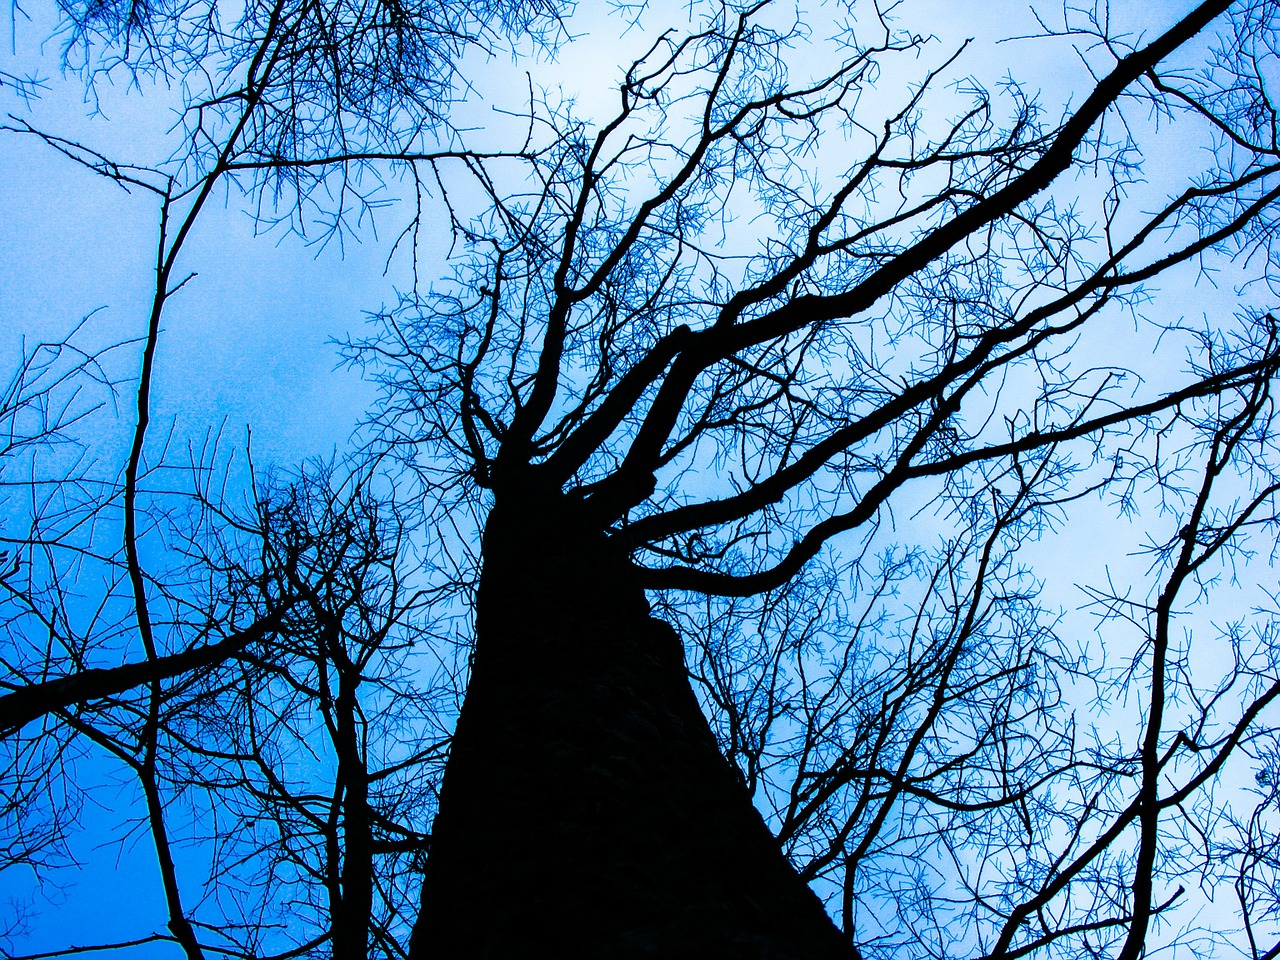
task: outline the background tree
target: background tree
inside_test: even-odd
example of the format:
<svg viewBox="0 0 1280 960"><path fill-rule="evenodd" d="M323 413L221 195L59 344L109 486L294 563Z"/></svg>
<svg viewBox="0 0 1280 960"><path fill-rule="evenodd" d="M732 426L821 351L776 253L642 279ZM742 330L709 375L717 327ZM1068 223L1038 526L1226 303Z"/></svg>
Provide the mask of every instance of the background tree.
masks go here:
<svg viewBox="0 0 1280 960"><path fill-rule="evenodd" d="M1091 77L1071 105L1054 114L1018 84L944 86L960 61L870 6L835 34L770 5L698 10L690 33L664 32L624 74L615 116L592 126L549 98L534 106L521 154L532 188L481 164L479 213L452 204L455 275L410 293L349 351L385 387L364 449L394 488L362 468L338 485L313 472L236 512L203 481L193 487L204 518L182 533L200 577L152 576L180 606L198 580L205 623L236 623L224 605L273 619L249 642L187 674L183 642L153 654L127 731L74 726L62 700L59 725L235 815L198 821L228 862L256 865L315 909L314 934L268 945L259 920L221 948L238 953L404 951L404 860L374 868L371 852L422 853L440 744L450 721L401 692L393 630L422 605L389 552L408 513L434 539L437 613L456 595L474 603L475 644L442 784L410 956L488 955L542 947L581 956L1051 955L1136 957L1162 943L1268 955L1273 880L1274 598L1265 591L1274 542L1271 384L1279 356L1269 307L1277 152L1271 96L1278 24L1268 4L1206 3L1127 39L1097 10L1045 27L1037 50L1075 49ZM1101 643L1040 598L1056 533L1115 521L1140 516L1151 566L1089 590ZM1222 270L1240 262L1235 311L1188 323L1156 286ZM370 751L369 705L393 697L413 713L403 753ZM334 766L322 792L280 770L321 741ZM1192 879L1210 895L1233 890L1234 918L1197 920ZM171 906L170 932L192 956L215 942ZM1144 182L1143 158L1173 141L1178 157ZM408 779L376 798L367 788L387 769ZM124 555L137 612L141 561ZM164 798L148 807L160 850ZM397 892L368 907L378 876Z"/></svg>

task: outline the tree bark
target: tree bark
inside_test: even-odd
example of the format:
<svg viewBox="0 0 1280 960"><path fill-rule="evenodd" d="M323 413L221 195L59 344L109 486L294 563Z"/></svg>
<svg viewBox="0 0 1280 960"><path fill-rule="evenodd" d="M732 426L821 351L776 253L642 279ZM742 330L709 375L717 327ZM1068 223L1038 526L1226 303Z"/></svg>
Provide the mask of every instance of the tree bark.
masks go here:
<svg viewBox="0 0 1280 960"><path fill-rule="evenodd" d="M445 774L424 881L422 907L410 948L411 960L545 956L584 958L848 958L855 954L783 856L733 768L721 755L688 681L681 644L670 626L654 617L625 555L577 517L571 503L557 493L540 496L499 496L486 525L472 673Z"/></svg>

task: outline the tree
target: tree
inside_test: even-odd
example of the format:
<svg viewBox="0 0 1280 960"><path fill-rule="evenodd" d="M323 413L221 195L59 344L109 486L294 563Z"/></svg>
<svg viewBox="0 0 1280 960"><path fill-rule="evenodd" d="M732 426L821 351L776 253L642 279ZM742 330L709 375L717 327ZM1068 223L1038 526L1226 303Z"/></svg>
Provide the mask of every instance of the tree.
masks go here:
<svg viewBox="0 0 1280 960"><path fill-rule="evenodd" d="M272 880L316 891L321 933L291 950L480 957L544 950L575 956L1112 956L1130 960L1169 942L1274 957L1264 926L1275 913L1275 596L1264 589L1275 547L1276 462L1270 390L1280 356L1269 304L1279 164L1272 94L1279 24L1272 4L1211 0L1130 39L1111 29L1105 10L1070 11L1037 42L1078 53L1091 78L1077 101L1055 115L1011 79L991 95L975 81L944 90L961 52L930 60L927 41L876 7L858 7L826 48L819 28L770 4L697 10L692 30L662 32L623 75L614 116L592 127L547 95L530 106L515 178L476 153L315 146L209 168L284 173L389 159L423 166L459 158L481 174L478 213L453 195L454 275L408 292L348 354L383 386L353 481L308 472L237 514L200 482L194 500L219 523L184 533L183 544L262 543L252 554L200 548L193 569L221 571L202 622L236 624L222 610L250 590L258 633L205 658L197 687L183 688L193 647L148 645L134 502L150 366L122 500L125 552L151 690L141 737L125 754L154 771L163 730L171 792L198 784L229 810L247 795L277 828L229 861L295 865ZM375 772L438 763L443 735L426 709L409 752L370 760L371 717L355 690L375 680L384 703L413 703L395 671L370 666L422 600L400 592L395 552L408 503L437 550L435 610L471 603L475 641L430 832L416 810L433 788L368 794ZM1089 589L1102 644L1075 639L1024 560L1068 520L1097 524L1103 503L1146 524L1148 570ZM391 854L429 850L411 943L398 939L403 891L371 907L375 843ZM322 714L335 761L330 800L278 776L282 743L315 743L308 706ZM1238 313L1188 323L1155 285L1228 270ZM1235 890L1237 919L1223 926L1162 928L1189 899L1193 871L1205 891ZM1250 617L1187 618L1254 576ZM947 532L935 542L895 535L895 513L931 511ZM1185 150L1148 185L1142 163L1169 141L1212 149ZM169 929L192 957L201 938L171 905ZM253 957L278 949L247 933L234 950ZM78 735L104 737L67 715L76 697L54 704ZM151 830L162 834L164 799L152 789ZM23 674L0 708L33 698ZM1154 378L1131 348L1156 343ZM114 673L112 696L139 682Z"/></svg>
<svg viewBox="0 0 1280 960"><path fill-rule="evenodd" d="M60 6L65 63L85 76L92 97L117 80L156 96L176 87L180 111L168 154L146 162L115 161L84 141L36 128L26 117L10 115L5 132L37 138L63 157L154 203L158 225L150 306L142 336L118 347L140 346L133 421L119 466L50 452L102 447L114 424L79 406L86 375L107 386L106 405L123 379L98 374L97 356L66 343L36 348L16 373L5 410L12 437L4 462L6 489L21 491L8 540L13 565L4 581L6 694L3 701L6 849L0 870L31 869L39 885L53 868L77 863L66 838L81 821L84 771L95 751L133 784L159 868L168 932L120 938L117 947L171 941L185 956L296 954L323 948L354 957L372 948L401 954L408 869L426 841L406 820L429 816L430 788L421 781L440 751L432 742L401 752L393 738L367 740L420 713L430 693L394 688L404 680L403 650L427 626L402 622L428 594L401 587L400 519L371 494L367 470L323 465L267 477L227 456L215 431L182 462L165 443L148 442L162 319L194 274L180 272L193 230L220 190L235 187L261 199L260 220L284 210L284 227L323 242L339 241L377 205L375 163L386 161L421 177L452 163L484 176L489 156L464 149L445 118L465 51L521 34L538 43L558 30L554 5L500 2L488 5L267 3ZM203 896L182 883L181 847L202 845L210 870ZM16 85L29 101L42 87L38 77ZM3 934L23 933L25 904L15 903L19 917ZM175 810L191 813L198 825L174 828ZM282 924L280 888L296 909ZM241 503L226 491L240 482Z"/></svg>

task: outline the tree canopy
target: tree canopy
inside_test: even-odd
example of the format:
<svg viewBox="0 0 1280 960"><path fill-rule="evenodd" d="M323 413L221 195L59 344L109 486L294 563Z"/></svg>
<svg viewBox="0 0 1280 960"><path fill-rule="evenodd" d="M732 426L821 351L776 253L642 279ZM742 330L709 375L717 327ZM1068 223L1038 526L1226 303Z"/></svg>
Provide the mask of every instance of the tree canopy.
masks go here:
<svg viewBox="0 0 1280 960"><path fill-rule="evenodd" d="M1280 13L1266 0L1036 11L1001 44L951 38L927 5L850 3L808 12L780 3L617 6L610 22L626 25L607 97L542 84L540 76L602 55L589 13L550 3L300 3L59 6L62 60L95 97L115 84L177 106L176 121L151 159L126 158L41 120L41 80L0 72L17 99L3 129L135 193L157 216L151 301L125 341L104 346L90 322L25 350L0 404L5 430L0 723L5 841L0 873L31 905L74 874L88 844L145 835L164 905L161 930L122 923L94 944L41 941L40 957L105 945L202 957L504 956L523 949L577 956L1141 957L1165 948L1273 960L1277 939L1277 461L1270 390L1280 364L1272 243L1280 194ZM338 346L379 393L347 450L328 460L264 466L217 428L185 450L150 422L165 375L166 311L199 271L189 238L219 203L244 206L266 238L379 243L396 291ZM24 905L0 942L10 957L44 920Z"/></svg>

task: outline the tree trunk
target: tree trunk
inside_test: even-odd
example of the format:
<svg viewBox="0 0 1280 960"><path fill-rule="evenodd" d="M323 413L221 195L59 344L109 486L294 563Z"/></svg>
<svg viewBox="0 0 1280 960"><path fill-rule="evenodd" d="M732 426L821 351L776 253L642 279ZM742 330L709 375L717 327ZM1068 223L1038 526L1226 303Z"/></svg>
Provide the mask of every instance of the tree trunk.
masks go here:
<svg viewBox="0 0 1280 960"><path fill-rule="evenodd" d="M446 769L410 960L547 956L579 958L845 958L854 955L812 894L784 859L735 772L720 754L688 681L679 640L667 624L654 618L624 556L578 519L566 499L556 494L536 498L500 496L487 522L476 619L477 643L469 685Z"/></svg>

